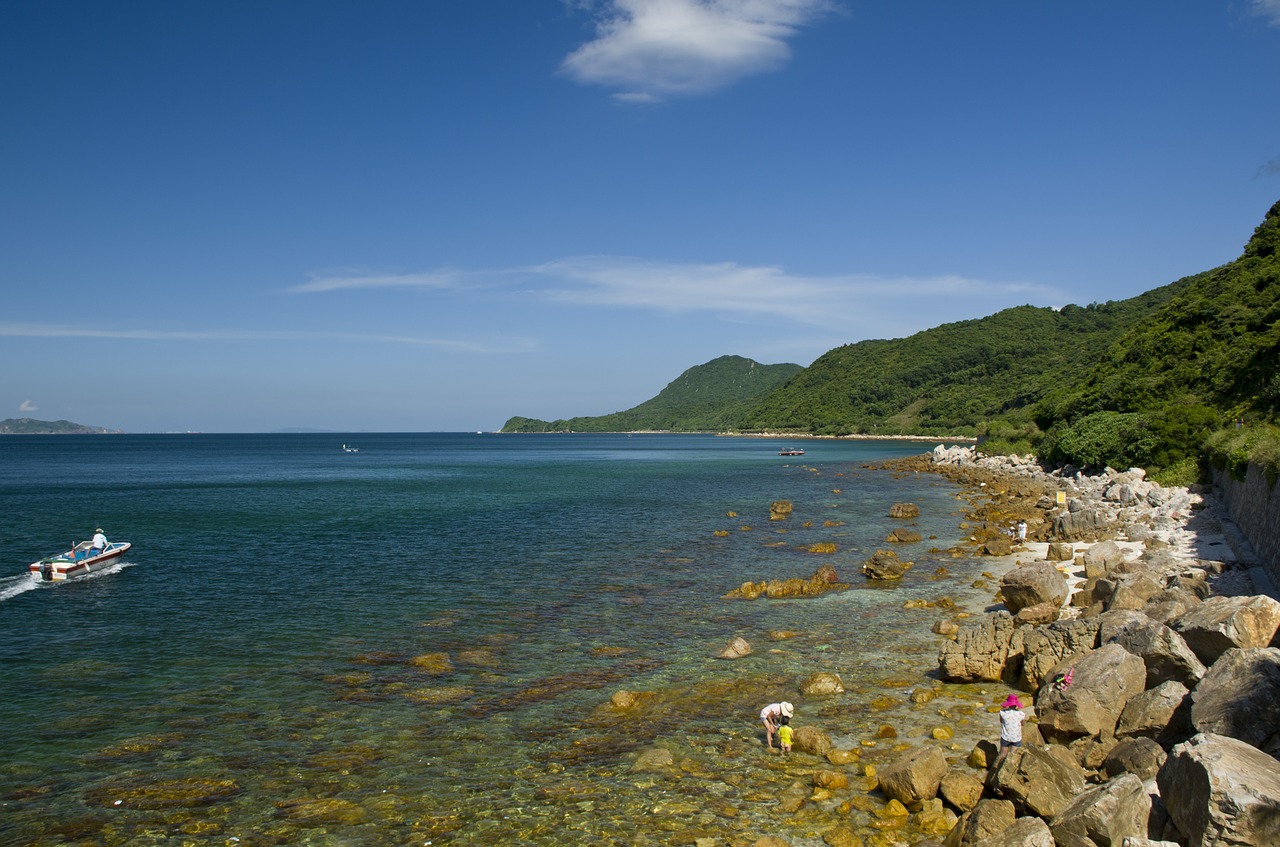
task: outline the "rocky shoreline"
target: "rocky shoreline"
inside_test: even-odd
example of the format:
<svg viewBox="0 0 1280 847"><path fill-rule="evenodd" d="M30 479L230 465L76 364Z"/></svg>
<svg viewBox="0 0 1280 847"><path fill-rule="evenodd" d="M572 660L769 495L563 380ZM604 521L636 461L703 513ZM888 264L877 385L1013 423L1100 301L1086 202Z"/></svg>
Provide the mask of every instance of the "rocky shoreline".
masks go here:
<svg viewBox="0 0 1280 847"><path fill-rule="evenodd" d="M939 651L938 672L944 682L991 684L994 701L1013 691L1031 699L1023 744L1000 757L992 741L979 741L961 764L932 744L910 751L880 770L878 790L924 822L956 816L945 839L925 838L913 843L1005 847L1142 847L1146 845L1274 845L1280 843L1280 609L1266 574L1233 548L1229 528L1197 490L1160 488L1135 469L1089 476L1069 468L1047 474L1028 458L978 456L971 447L939 447L926 456L893 464L899 472L937 472L965 487L973 501L970 542L994 558L1000 577L999 606L976 618L939 621L934 630L949 636ZM1019 521L1027 521L1026 543L1010 537L1007 530ZM1053 684L1070 670L1069 685Z"/></svg>
<svg viewBox="0 0 1280 847"><path fill-rule="evenodd" d="M756 782L751 798L767 805L766 822L745 823L740 838L690 837L700 847L1158 847L1279 845L1280 839L1280 604L1267 577L1224 515L1197 489L1165 488L1148 481L1140 469L1086 475L1071 467L1048 473L1029 458L979 455L973 447L939 445L930 453L875 465L897 475L939 475L958 486L957 497L966 501L962 545L917 555L936 565L949 557L982 561L982 577L950 596L904 602L939 639L931 669L904 658L852 684L824 663L780 695L796 702L795 755L765 755L758 732L738 731L722 755L751 762L757 775L724 777L727 786ZM847 589L847 577L826 566L806 578L745 583L725 598L747 601L805 597ZM716 764L659 744L641 752L632 769L637 775L715 772ZM999 755L999 704L1013 693L1027 706L1023 745ZM863 565L863 577L884 588L897 583L911 565L880 549ZM906 502L889 509L886 546L912 539L918 507ZM605 710L622 717L642 711L643 693L619 691ZM736 661L754 653L747 639L736 638L717 656ZM786 520L791 504L781 500L770 507L771 519ZM944 563L928 577L940 583L950 578ZM770 642L797 635L770 632ZM731 820L744 810L722 808ZM1053 682L1069 672L1068 686Z"/></svg>

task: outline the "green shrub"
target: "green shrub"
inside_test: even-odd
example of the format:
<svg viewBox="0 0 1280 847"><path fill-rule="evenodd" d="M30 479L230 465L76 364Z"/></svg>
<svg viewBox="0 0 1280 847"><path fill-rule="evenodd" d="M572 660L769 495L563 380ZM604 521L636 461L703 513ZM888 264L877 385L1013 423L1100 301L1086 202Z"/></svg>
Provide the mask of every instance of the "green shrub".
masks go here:
<svg viewBox="0 0 1280 847"><path fill-rule="evenodd" d="M1204 447L1206 457L1214 466L1225 469L1236 479L1245 479L1250 462L1259 466L1267 475L1269 483L1273 484L1280 475L1280 427L1269 424L1258 424L1247 426L1238 426L1213 433L1206 441Z"/></svg>
<svg viewBox="0 0 1280 847"><path fill-rule="evenodd" d="M1099 468L1108 466L1122 470L1132 466L1148 466L1156 443L1148 430L1143 415L1105 411L1088 415L1070 424L1055 426L1046 436L1041 449L1041 456L1051 462L1067 462L1084 468Z"/></svg>

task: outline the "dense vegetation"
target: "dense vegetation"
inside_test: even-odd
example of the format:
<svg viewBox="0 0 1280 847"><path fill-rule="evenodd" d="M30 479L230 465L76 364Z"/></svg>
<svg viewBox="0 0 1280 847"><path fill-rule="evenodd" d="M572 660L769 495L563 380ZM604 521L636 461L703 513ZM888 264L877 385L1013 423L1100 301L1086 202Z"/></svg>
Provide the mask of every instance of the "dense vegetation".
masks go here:
<svg viewBox="0 0 1280 847"><path fill-rule="evenodd" d="M797 364L764 365L740 356L723 356L705 364L688 369L653 398L631 409L603 416L563 419L550 422L514 416L501 429L505 432L547 432L566 431L589 432L654 431L719 431L733 427L740 418L746 405L756 398L773 390L803 369Z"/></svg>
<svg viewBox="0 0 1280 847"><path fill-rule="evenodd" d="M1087 466L1145 466L1164 481L1189 481L1206 457L1237 470L1249 455L1276 474L1280 468L1280 284L1280 203L1274 204L1236 261L1126 300L1054 309L1020 306L980 319L943 325L903 339L864 341L830 350L805 370L795 365L766 366L729 356L687 371L652 401L614 415L547 422L513 418L504 430L580 430L767 431L824 434L878 434L981 435L990 452L1035 450L1043 460Z"/></svg>
<svg viewBox="0 0 1280 847"><path fill-rule="evenodd" d="M65 420L60 420L52 422L27 418L11 419L0 420L0 434L100 434L114 432L100 427L92 427Z"/></svg>
<svg viewBox="0 0 1280 847"><path fill-rule="evenodd" d="M985 318L943 325L903 339L866 341L840 347L823 355L784 387L763 399L742 422L742 428L751 430L798 431L835 435L855 433L890 435L910 434L973 435L987 420L1030 406L1061 381L1074 379L1089 364L1096 361L1121 334L1176 294L1179 282L1129 300L1056 309L1021 306Z"/></svg>
<svg viewBox="0 0 1280 847"><path fill-rule="evenodd" d="M1034 421L1048 433L1037 450L1043 459L1097 464L1094 455L1113 464L1128 463L1158 469L1181 468L1184 476L1200 458L1207 438L1225 423L1254 426L1276 421L1280 411L1280 206L1277 202L1256 229L1239 260L1187 279L1182 291L1148 318L1129 329L1081 380L1054 389L1033 410ZM1083 442L1093 446L1081 453Z"/></svg>

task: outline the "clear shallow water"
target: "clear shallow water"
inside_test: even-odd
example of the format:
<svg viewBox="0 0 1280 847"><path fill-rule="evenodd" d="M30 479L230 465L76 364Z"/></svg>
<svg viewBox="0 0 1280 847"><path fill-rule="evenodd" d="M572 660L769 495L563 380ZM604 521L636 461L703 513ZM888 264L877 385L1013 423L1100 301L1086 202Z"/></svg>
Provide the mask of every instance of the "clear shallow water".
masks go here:
<svg viewBox="0 0 1280 847"><path fill-rule="evenodd" d="M780 441L669 435L370 434L0 438L0 539L10 564L0 571L0 842L8 844L629 844L640 834L659 843L685 843L695 835L732 839L778 831L770 792L794 778L760 752L752 717L763 704L785 696L833 735L856 734L877 721L864 705L885 675L924 671L935 650L926 619L901 609L905 599L962 596L978 565L931 558L926 550L954 544L962 504L938 481L863 469L864 462L921 452L925 445L899 442L805 442L806 457L779 458ZM24 565L90 534L95 526L135 546L117 568L66 584L32 587ZM891 591L864 586L859 567L892 526L887 508L900 500L920 503L925 541L901 551L919 564ZM744 581L807 575L830 563L855 589L813 600L737 602L720 599ZM807 704L795 686L815 669L839 671L850 694ZM674 751L672 772L633 772L637 754L655 746ZM738 634L756 646L755 655L732 663L710 658ZM609 696L622 689L649 694L642 709L614 710ZM788 522L769 522L769 503L783 498L796 506ZM836 542L833 556L806 552L816 542ZM945 582L931 577L940 562L953 571ZM771 642L776 630L792 630L797 637Z"/></svg>

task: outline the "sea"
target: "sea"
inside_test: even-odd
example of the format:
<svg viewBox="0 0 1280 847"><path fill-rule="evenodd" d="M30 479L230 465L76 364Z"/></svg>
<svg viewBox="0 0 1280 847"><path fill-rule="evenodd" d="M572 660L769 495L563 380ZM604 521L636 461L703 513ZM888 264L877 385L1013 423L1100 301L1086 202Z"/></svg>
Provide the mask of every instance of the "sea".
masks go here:
<svg viewBox="0 0 1280 847"><path fill-rule="evenodd" d="M965 501L939 477L877 469L876 462L926 452L929 442L655 434L303 434L5 436L0 443L0 752L0 845L471 845L746 844L781 833L794 845L821 844L821 801L811 803L813 819L780 811L777 798L824 763L802 753L783 759L765 748L758 711L779 699L796 703L796 725L816 725L840 744L873 749L887 719L922 733L937 716L925 709L916 730L883 709L931 681L938 645L927 606L944 595L961 608L988 600L979 562L947 552L963 537ZM106 571L61 583L37 583L26 565L90 537L97 527L133 548ZM894 547L916 566L888 587L865 581L860 566L898 522L887 515L897 501L919 504L922 542ZM849 588L808 599L725 599L744 582L806 577L830 564ZM801 682L816 671L840 674L846 692L822 698L801 694ZM731 660L717 657L737 637L751 644L751 655ZM875 820L845 805L847 825L872 831ZM776 500L793 504L786 519L770 519Z"/></svg>

